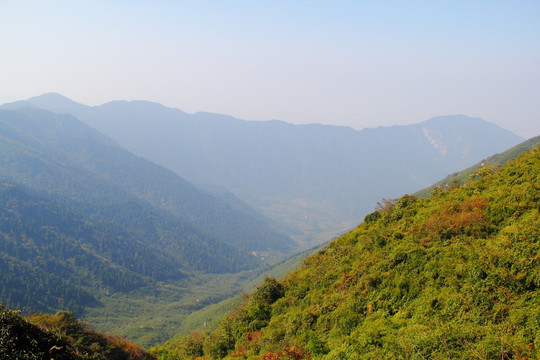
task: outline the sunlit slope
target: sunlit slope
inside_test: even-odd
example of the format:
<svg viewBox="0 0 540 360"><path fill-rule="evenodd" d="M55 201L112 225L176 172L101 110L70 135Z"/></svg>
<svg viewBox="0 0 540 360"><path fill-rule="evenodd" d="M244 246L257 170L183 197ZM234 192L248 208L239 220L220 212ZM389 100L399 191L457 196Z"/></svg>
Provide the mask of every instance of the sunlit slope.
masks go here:
<svg viewBox="0 0 540 360"><path fill-rule="evenodd" d="M418 199L408 195L384 204L381 209L367 216L358 228L332 242L327 248L306 259L300 269L292 273L283 281L267 280L254 292L246 303L228 316L214 332L205 336L191 335L181 344L162 348L158 353L190 358L203 357L216 359L240 356L250 359L308 359L447 358L457 359L534 358L539 357L540 339L540 224L539 212L540 190L540 147L508 163L500 171L487 167L481 168L465 186L434 191L428 199Z"/></svg>

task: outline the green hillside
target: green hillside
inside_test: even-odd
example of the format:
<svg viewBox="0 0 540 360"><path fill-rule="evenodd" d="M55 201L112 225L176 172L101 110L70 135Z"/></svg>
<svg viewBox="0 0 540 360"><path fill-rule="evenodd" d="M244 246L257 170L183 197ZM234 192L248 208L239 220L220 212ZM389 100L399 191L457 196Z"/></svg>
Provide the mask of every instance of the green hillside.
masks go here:
<svg viewBox="0 0 540 360"><path fill-rule="evenodd" d="M200 189L168 170L123 149L108 138L69 115L59 115L36 109L21 109L14 111L0 110L0 178L4 179L61 197L100 207L104 204L116 203L137 200L174 215L180 222L189 223L198 230L198 237L214 238L247 252L272 250L283 254L292 250L294 245L288 237L275 230L270 221L248 208L239 209L238 205L232 205Z"/></svg>
<svg viewBox="0 0 540 360"><path fill-rule="evenodd" d="M387 201L354 230L330 243L327 248L306 259L301 268L280 282L269 278L238 308L219 324L216 330L208 334L193 333L182 342L172 341L154 352L163 359L227 358L232 359L461 359L536 359L540 354L540 223L539 211L540 191L540 146L499 168L484 167L475 172L466 186L434 191L427 200L406 195L394 201Z"/></svg>
<svg viewBox="0 0 540 360"><path fill-rule="evenodd" d="M452 174L431 186L412 194L417 197L426 197L437 188L447 188L454 185L461 185L465 183L471 174L485 165L492 167L503 165L507 162L514 159L522 153L535 148L540 142L540 136L536 136L521 143L502 153L493 155L466 169Z"/></svg>
<svg viewBox="0 0 540 360"><path fill-rule="evenodd" d="M186 263L165 254L158 247L150 246L133 234L111 222L91 222L67 210L62 206L44 196L40 196L20 186L0 182L0 286L2 301L26 313L36 311L53 311L65 309L80 313L87 306L96 305L97 301L90 293L96 294L96 289L105 289L111 292L128 292L144 286L149 286L157 280L179 280L187 276L182 270L186 268Z"/></svg>
<svg viewBox="0 0 540 360"><path fill-rule="evenodd" d="M226 317L229 312L242 303L245 298L246 293L253 291L266 277L273 277L279 279L283 278L295 269L299 268L303 259L317 251L320 247L309 249L295 255L269 268L263 269L256 271L251 271L249 277L241 278L240 282L242 293L234 297L228 298L218 303L206 306L184 318L178 326L176 335L184 335L192 332L205 330L207 331L214 330L222 319ZM178 342L178 338L171 341Z"/></svg>

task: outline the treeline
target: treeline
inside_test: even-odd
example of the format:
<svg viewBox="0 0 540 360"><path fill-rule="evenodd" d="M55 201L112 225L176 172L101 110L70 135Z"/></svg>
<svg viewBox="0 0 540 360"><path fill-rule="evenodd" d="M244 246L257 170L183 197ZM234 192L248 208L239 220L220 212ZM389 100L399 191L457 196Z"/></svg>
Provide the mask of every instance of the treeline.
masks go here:
<svg viewBox="0 0 540 360"><path fill-rule="evenodd" d="M243 304L222 321L214 331L206 334L196 333L170 341L163 346L152 350L159 359L356 359L421 358L482 359L531 359L540 357L540 208L540 147L499 168L484 167L474 173L465 185L435 190L427 200L407 195L395 200L386 200L353 231L335 240L325 249L306 259L302 267L282 281L267 279Z"/></svg>

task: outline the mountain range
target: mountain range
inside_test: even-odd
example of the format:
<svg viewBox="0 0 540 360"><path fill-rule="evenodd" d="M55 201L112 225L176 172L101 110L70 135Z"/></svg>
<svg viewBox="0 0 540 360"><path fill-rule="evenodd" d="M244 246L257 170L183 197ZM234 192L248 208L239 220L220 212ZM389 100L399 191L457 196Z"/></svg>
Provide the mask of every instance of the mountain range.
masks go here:
<svg viewBox="0 0 540 360"><path fill-rule="evenodd" d="M274 220L280 221L285 231L299 241L311 246L352 227L384 197L394 197L407 192L411 193L432 184L447 175L472 165L484 158L518 144L523 139L489 122L461 115L441 116L413 125L357 130L347 127L320 125L294 125L279 121L246 121L223 115L200 112L192 114L147 101L114 101L98 106L87 106L73 101L58 94L51 93L5 105L4 108L36 107L59 113L69 113L110 138L129 151L170 169L190 182L197 184L223 187Z"/></svg>
<svg viewBox="0 0 540 360"><path fill-rule="evenodd" d="M6 305L26 312L68 310L87 316L102 329L118 332L148 346L171 336L180 321L196 310L241 291L243 280L259 276L261 269L299 250L330 239L330 234L350 228L355 219L370 211L381 197L392 198L402 189L412 190L438 174L446 174L517 143L520 138L483 120L459 116L440 117L415 125L357 131L350 128L318 125L297 126L277 121L262 122L244 121L221 115L202 113L191 115L150 102L114 102L96 107L79 104L55 93L0 107L0 300Z"/></svg>

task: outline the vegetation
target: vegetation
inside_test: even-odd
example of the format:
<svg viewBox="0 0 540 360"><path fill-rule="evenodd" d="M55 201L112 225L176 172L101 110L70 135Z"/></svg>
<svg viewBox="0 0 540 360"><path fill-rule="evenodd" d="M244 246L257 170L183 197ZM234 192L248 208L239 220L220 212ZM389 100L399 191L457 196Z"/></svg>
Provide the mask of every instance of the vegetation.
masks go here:
<svg viewBox="0 0 540 360"><path fill-rule="evenodd" d="M280 263L268 268L248 271L232 274L200 274L189 279L187 284L178 286L167 284L160 284L158 291L152 296L147 295L143 297L137 293L119 293L99 298L105 307L93 307L88 309L85 315L97 328L129 338L146 347L155 346L164 342L176 336L189 334L194 331L210 331L216 328L219 322L231 311L245 299L245 293L250 292L268 276L272 276L280 279L300 265L301 261L317 249L310 249ZM189 292L184 291L189 288Z"/></svg>
<svg viewBox="0 0 540 360"><path fill-rule="evenodd" d="M275 258L280 258L294 246L289 238L273 230L268 221L238 200L233 204L199 189L167 170L122 149L114 142L68 115L58 115L35 109L24 109L15 111L0 110L0 246L0 301L8 307L19 309L25 314L66 310L90 320L101 330L116 331L146 345L162 341L176 329L180 320L204 306L237 294L242 289L236 282L251 270L260 269L269 263L261 257L271 248L277 249ZM164 311L155 317L156 302L164 309L182 309L173 315Z"/></svg>
<svg viewBox="0 0 540 360"><path fill-rule="evenodd" d="M209 238L231 245L247 252L274 249L286 254L293 248L290 239L275 228L269 220L259 215L251 208L237 199L235 203L223 197L214 196L186 181L171 171L124 150L111 140L69 115L59 115L36 109L20 109L16 111L0 110L0 148L4 157L0 159L0 177L64 198L70 198L83 203L97 205L138 201L155 210L161 210L174 216L177 222L190 224L192 228L181 229L191 236L196 236L201 243Z"/></svg>
<svg viewBox="0 0 540 360"><path fill-rule="evenodd" d="M466 169L452 174L431 186L412 194L417 197L428 197L430 193L439 188L446 188L454 186L461 186L467 181L472 174L484 166L495 167L504 165L505 163L514 159L522 153L535 148L540 142L540 136L536 136L525 141L517 145L502 153L493 155Z"/></svg>
<svg viewBox="0 0 540 360"><path fill-rule="evenodd" d="M354 230L330 243L327 248L306 259L300 268L281 281L269 278L210 333L195 333L152 351L160 359L385 359L389 358L420 359L529 359L540 357L540 151L539 147L500 168L484 167L475 172L464 186L435 190L427 200L406 195L394 201L385 201Z"/></svg>
<svg viewBox="0 0 540 360"><path fill-rule="evenodd" d="M21 312L5 309L0 303L0 359L32 360L125 360L150 360L154 358L138 346L130 342L115 336L96 332L81 324L71 312L60 312L55 315L41 314L32 316L26 319L21 316Z"/></svg>
<svg viewBox="0 0 540 360"><path fill-rule="evenodd" d="M185 334L195 329L219 332L209 337L195 335L193 342L203 341L203 353L221 356L228 354L237 346L236 336L247 329L258 333L271 326L275 305L282 300L271 297L256 305L247 305L247 314L237 310L244 322L228 340L219 336L230 333L229 328L217 323L233 306L248 300L240 297L210 309L204 307L251 289L255 281L260 282L270 249L278 249L270 255L277 259L292 248L290 239L273 231L267 222L238 200L230 202L231 194L221 194L219 199L197 189L170 172L122 150L113 142L68 116L27 109L19 111L0 111L0 266L0 301L9 307L22 310L22 314L67 310L91 322L97 329L118 334L145 346L154 346L179 333ZM383 201L378 211L367 217L365 223L377 227L384 215L400 204L393 201ZM274 353L289 356L317 355L305 345L302 349L284 347ZM273 269L272 276L280 277L295 266L296 258ZM287 297L287 282L269 282L279 296ZM181 341L173 340L160 350L174 355ZM481 201L469 207L490 208ZM290 338L290 346L303 345L296 339ZM444 225L452 220L443 216L440 221ZM257 354L251 350L244 354ZM480 218L470 220L478 223Z"/></svg>

